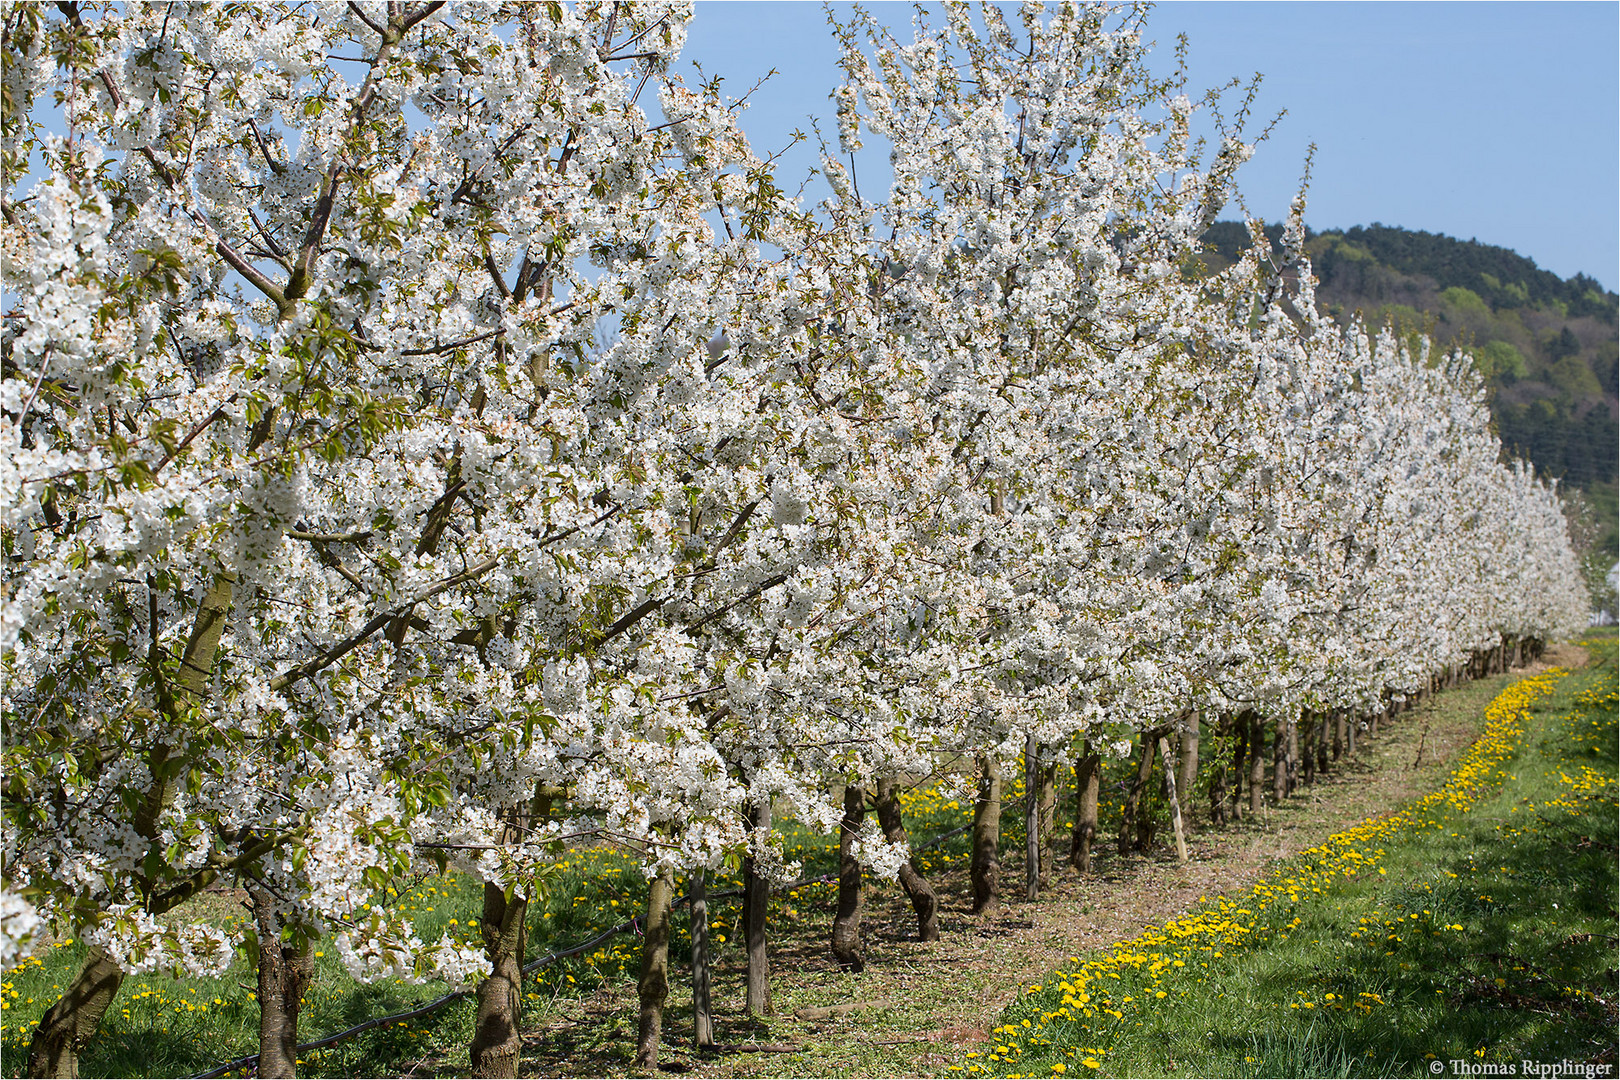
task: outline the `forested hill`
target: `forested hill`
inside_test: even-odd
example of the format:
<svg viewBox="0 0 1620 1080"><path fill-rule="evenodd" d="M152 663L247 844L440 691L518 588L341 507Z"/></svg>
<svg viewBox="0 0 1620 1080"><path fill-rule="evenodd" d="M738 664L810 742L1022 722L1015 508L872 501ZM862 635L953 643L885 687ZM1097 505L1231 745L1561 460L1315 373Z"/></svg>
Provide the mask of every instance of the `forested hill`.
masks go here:
<svg viewBox="0 0 1620 1080"><path fill-rule="evenodd" d="M1307 249L1320 282L1318 301L1342 323L1358 312L1370 326L1392 323L1403 332L1425 331L1440 344L1468 348L1492 389L1492 412L1506 450L1533 462L1543 476L1559 478L1609 503L1620 468L1620 405L1617 401L1617 308L1620 298L1583 274L1564 281L1511 250L1430 233L1378 225L1307 233ZM1247 230L1237 222L1219 222L1205 234L1205 263L1212 271L1230 263L1248 243ZM1281 237L1281 225L1267 229L1274 242Z"/></svg>

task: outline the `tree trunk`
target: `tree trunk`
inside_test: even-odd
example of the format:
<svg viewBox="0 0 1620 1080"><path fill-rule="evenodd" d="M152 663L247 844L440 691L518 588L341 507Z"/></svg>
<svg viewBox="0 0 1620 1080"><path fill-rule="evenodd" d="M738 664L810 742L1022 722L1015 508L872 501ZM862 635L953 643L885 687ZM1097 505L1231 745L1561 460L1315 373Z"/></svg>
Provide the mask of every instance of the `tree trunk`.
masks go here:
<svg viewBox="0 0 1620 1080"><path fill-rule="evenodd" d="M710 941L707 906L706 871L700 868L690 876L688 885L692 966L694 1024L694 1046L701 1049L714 1046L711 1000Z"/></svg>
<svg viewBox="0 0 1620 1080"><path fill-rule="evenodd" d="M1056 784L1057 764L1053 761L1042 765L1040 771L1040 845L1039 849L1040 865L1040 888L1051 888L1054 865L1054 843L1058 797Z"/></svg>
<svg viewBox="0 0 1620 1080"><path fill-rule="evenodd" d="M980 779L975 805L970 873L973 893L972 914L980 914L998 898L1000 873L999 851L1002 778L999 765L982 754L979 758Z"/></svg>
<svg viewBox="0 0 1620 1080"><path fill-rule="evenodd" d="M1145 732L1143 738L1153 743L1144 758L1149 770L1141 776L1141 794L1136 811L1136 824L1135 849L1140 852L1151 851L1155 843L1157 823L1152 804L1153 786L1153 766L1164 762L1158 751L1158 740L1164 729L1155 729L1150 732ZM1159 785L1165 798L1169 797L1168 785L1161 779Z"/></svg>
<svg viewBox="0 0 1620 1080"><path fill-rule="evenodd" d="M634 1064L639 1069L657 1070L663 1013L669 990L669 948L673 873L666 869L650 882L638 988L639 1008L638 1038Z"/></svg>
<svg viewBox="0 0 1620 1080"><path fill-rule="evenodd" d="M1273 744L1272 748L1273 762L1272 785L1274 803L1280 807L1283 803L1289 791L1288 775L1289 767L1288 742L1288 723L1280 717L1274 721Z"/></svg>
<svg viewBox="0 0 1620 1080"><path fill-rule="evenodd" d="M1176 780L1175 770L1172 764L1172 757L1167 740L1163 735L1158 738L1158 747L1163 767L1169 805L1171 813L1173 831L1178 863L1185 864L1188 856Z"/></svg>
<svg viewBox="0 0 1620 1080"><path fill-rule="evenodd" d="M257 995L260 1008L258 1076L266 1080L290 1078L296 1075L299 1016L304 995L313 975L314 963L312 947L308 941L284 942L281 937L281 923L275 912L273 899L267 891L256 886L250 886L258 938Z"/></svg>
<svg viewBox="0 0 1620 1080"><path fill-rule="evenodd" d="M1197 712L1190 711L1181 717L1179 756L1175 787L1178 795L1178 803L1184 819L1190 819L1199 765L1200 741L1200 717Z"/></svg>
<svg viewBox="0 0 1620 1080"><path fill-rule="evenodd" d="M1318 719L1315 713L1308 710L1303 712L1300 721L1300 730L1299 740L1301 752L1301 764L1302 782L1308 787L1315 783L1317 748L1315 734L1318 724Z"/></svg>
<svg viewBox="0 0 1620 1080"><path fill-rule="evenodd" d="M1071 839L1070 863L1080 872L1088 872L1091 868L1091 849L1097 833L1100 780L1100 755L1093 750L1092 742L1088 739L1083 742L1081 759L1074 766L1076 797L1076 812Z"/></svg>
<svg viewBox="0 0 1620 1080"><path fill-rule="evenodd" d="M1355 713L1351 710L1345 710L1345 726L1346 738L1345 749L1347 756L1353 757L1356 753L1358 730L1359 725Z"/></svg>
<svg viewBox="0 0 1620 1080"><path fill-rule="evenodd" d="M900 867L899 880L913 906L918 922L918 941L933 941L939 938L938 917L938 898L936 892L917 869L914 857ZM892 844L908 844L908 838L899 804L895 779L889 777L878 779L876 787L876 814L886 840Z"/></svg>
<svg viewBox="0 0 1620 1080"><path fill-rule="evenodd" d="M1039 746L1032 732L1026 736L1024 756L1024 773L1025 785L1024 812L1026 839L1026 901L1033 901L1038 898L1040 879L1041 847Z"/></svg>
<svg viewBox="0 0 1620 1080"><path fill-rule="evenodd" d="M860 972L864 966L861 951L862 868L854 853L854 842L865 819L865 797L863 787L849 783L844 790L844 813L840 826L840 853L837 910L832 927L831 945L834 955L846 970Z"/></svg>
<svg viewBox="0 0 1620 1080"><path fill-rule="evenodd" d="M1258 814L1263 806L1263 795L1265 763L1264 758L1264 719L1258 712L1251 710L1249 714L1250 733L1249 740L1249 805L1251 813Z"/></svg>
<svg viewBox="0 0 1620 1080"><path fill-rule="evenodd" d="M1230 808L1230 816L1233 821L1241 820L1242 803L1248 771L1245 766L1249 755L1251 728L1251 714L1245 711L1232 716L1230 721L1234 742L1234 751L1232 765L1232 786Z"/></svg>
<svg viewBox="0 0 1620 1080"><path fill-rule="evenodd" d="M475 1030L469 1053L473 1076L481 1078L512 1078L517 1076L522 1046L522 968L525 946L526 896L515 893L509 898L500 886L486 882L480 927L486 955L492 966L491 973L478 985Z"/></svg>
<svg viewBox="0 0 1620 1080"><path fill-rule="evenodd" d="M1333 761L1338 761L1344 753L1345 730L1346 724L1345 720L1346 710L1333 710L1333 732L1331 753Z"/></svg>
<svg viewBox="0 0 1620 1080"><path fill-rule="evenodd" d="M1325 775L1329 768L1330 758L1328 739L1328 730L1332 721L1329 714L1323 714L1318 719L1313 738L1317 761L1316 771L1317 775Z"/></svg>
<svg viewBox="0 0 1620 1080"><path fill-rule="evenodd" d="M758 871L756 860L751 856L744 861L745 895L745 941L747 956L746 981L746 1011L749 1016L759 1017L771 1015L770 970L766 948L766 921L769 903L770 883ZM768 800L753 808L754 830L768 833L771 826L771 804Z"/></svg>
<svg viewBox="0 0 1620 1080"><path fill-rule="evenodd" d="M1290 717L1286 724L1287 778L1287 794L1291 796L1298 790L1301 759L1300 732L1300 725L1298 717Z"/></svg>
<svg viewBox="0 0 1620 1080"><path fill-rule="evenodd" d="M1230 780L1226 779L1226 772L1230 771L1230 764L1226 758L1226 743L1231 737L1231 712L1221 712L1215 719L1213 730L1215 741L1212 752L1213 766L1210 770L1210 823L1214 826L1225 826L1228 815L1226 811L1226 800L1231 797Z"/></svg>
<svg viewBox="0 0 1620 1080"><path fill-rule="evenodd" d="M1128 855L1144 838L1138 828L1138 818L1141 811L1141 804L1151 775L1155 751L1151 734L1144 732L1141 739L1141 755L1136 774L1127 792L1118 839L1118 850L1121 855ZM1137 845L1133 845L1133 834L1136 834Z"/></svg>
<svg viewBox="0 0 1620 1080"><path fill-rule="evenodd" d="M80 970L61 998L45 1012L33 1035L28 1058L28 1076L70 1078L79 1076L78 1057L97 1029L103 1015L114 999L123 979L123 971L98 947L91 947Z"/></svg>

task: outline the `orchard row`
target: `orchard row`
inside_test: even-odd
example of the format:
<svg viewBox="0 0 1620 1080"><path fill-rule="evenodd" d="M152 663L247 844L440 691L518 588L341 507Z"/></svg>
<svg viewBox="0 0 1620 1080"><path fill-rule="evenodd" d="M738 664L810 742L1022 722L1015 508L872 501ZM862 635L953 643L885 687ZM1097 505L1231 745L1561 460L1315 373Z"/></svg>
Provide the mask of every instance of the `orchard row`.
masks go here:
<svg viewBox="0 0 1620 1080"><path fill-rule="evenodd" d="M674 74L690 4L138 6L93 9L72 3L4 12L4 609L3 964L43 926L93 944L83 972L36 1029L30 1072L67 1073L125 977L161 968L218 972L242 949L259 968L263 1076L290 1075L311 942L327 939L357 977L480 978L474 1072L512 1076L518 1061L524 913L533 883L569 844L610 842L640 854L653 887L649 927L664 925L675 879L743 859L761 912L771 883L793 877L770 821L773 805L846 840L850 865L902 877L910 868L892 787L960 758L990 777L1021 754L1033 771L1147 746L1199 715L1318 746L1433 684L1568 633L1584 622L1584 598L1555 492L1503 457L1467 358L1322 315L1301 253L1303 196L1278 250L1264 240L1226 272L1202 273L1198 246L1253 147L1248 108L1147 73L1139 11L1029 5L1016 17L952 5L907 41L862 14L834 28L844 53L835 143L821 146L822 200L801 197L747 141L718 80L689 88ZM408 919L371 899L426 866L452 864L486 883L482 949L418 940ZM186 901L214 882L240 883L253 898L253 932L238 940L184 914ZM892 185L870 202L855 181L864 140L891 146ZM641 1061L656 1056L662 993L656 958L644 967Z"/></svg>

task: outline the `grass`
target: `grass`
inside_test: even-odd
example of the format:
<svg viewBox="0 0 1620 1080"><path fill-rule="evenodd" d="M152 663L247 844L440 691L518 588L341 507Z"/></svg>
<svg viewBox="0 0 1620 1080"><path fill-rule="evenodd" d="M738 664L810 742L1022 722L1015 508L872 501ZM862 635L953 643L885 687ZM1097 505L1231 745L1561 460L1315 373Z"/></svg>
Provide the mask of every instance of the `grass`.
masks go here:
<svg viewBox="0 0 1620 1080"><path fill-rule="evenodd" d="M219 979L173 979L160 974L127 978L80 1063L84 1075L170 1077L197 1073L256 1051L258 1015L253 970L240 960ZM525 1022L557 1030L546 1052L561 1059L598 1061L608 1068L628 1065L634 1034L633 1000L641 940L625 933L594 950L547 966L525 980ZM609 850L573 852L546 877L545 893L530 905L530 958L589 939L645 909L646 882L633 862ZM414 1021L374 1029L301 1060L301 1075L336 1077L417 1073L454 1075L465 1071L474 1018L474 1002L467 998ZM360 985L345 972L332 949L317 945L315 975L304 999L299 1038L310 1041L380 1015L406 1011L455 989L443 983L412 985L396 979ZM0 978L0 1074L21 1076L33 1027L81 966L86 949L81 941L55 941ZM425 878L375 901L400 905L413 916L420 938L434 942L445 930L466 942L476 937L482 886L453 874ZM813 941L823 946L837 888L831 885L810 885L784 893L773 905L772 942ZM719 974L741 976L741 900L721 897L710 901L711 939ZM966 821L972 807L931 789L906 795L908 819L918 837L934 836ZM803 863L805 877L836 872L837 842L786 822L786 856ZM185 914L231 928L248 918L235 893L217 892ZM926 869L937 872L966 859L966 837L962 838L923 859ZM691 940L679 915L671 963L688 965ZM677 992L669 1017L672 1033L690 1022ZM710 882L711 891L741 888L740 879L722 876ZM765 1031L738 1018L730 1026L743 1031ZM578 1026L581 1015L593 1016L593 1024ZM717 1012L724 1018L727 1004L717 1000Z"/></svg>
<svg viewBox="0 0 1620 1080"><path fill-rule="evenodd" d="M189 1075L256 1052L258 1015L254 971L240 960L219 979L174 979L159 973L127 979L80 1062L85 1075L160 1077ZM528 1053L570 1069L624 1071L633 1049L640 938L625 933L589 952L546 966L525 980L525 1023L547 1033L545 1044ZM530 904L529 958L595 937L645 908L646 883L633 862L608 849L573 852L546 877L544 894ZM337 1077L398 1074L455 1075L465 1071L475 1008L469 997L411 1022L376 1028L300 1060L300 1075ZM350 978L333 951L317 944L315 975L304 999L299 1039L309 1042L374 1017L410 1010L455 989L443 983L409 984L395 978L366 986ZM795 984L794 956L824 952L837 886L825 882L789 890L773 900L771 927L775 998L782 1011L839 1003L848 987ZM55 941L0 978L0 1076L22 1076L33 1028L81 966L85 951L82 941ZM452 874L425 878L372 901L404 907L424 941L436 941L445 930L466 942L476 938L482 886ZM717 897L709 902L711 941L717 980L716 1014L724 1037L769 1038L772 1023L744 1018L719 989L742 980L741 905L738 897ZM972 798L932 784L900 796L909 829L919 843L970 821ZM782 822L785 855L809 878L837 873L837 838L811 832L790 819ZM238 893L220 890L185 910L185 915L233 928L249 918ZM920 855L922 870L931 876L966 870L969 837L962 835ZM825 1024L824 1054L841 1057L837 1034L842 1025L876 1020L902 1025L910 1015L904 1001ZM666 1024L666 1041L691 1032L689 986L677 979ZM670 961L679 969L691 963L686 919L678 914ZM1005 816L1003 847L1013 853L1023 846L1021 819ZM710 880L711 893L742 887L738 877L721 875ZM1007 799L1022 794L1021 779L1007 778ZM847 1066L858 1072L878 1062L856 1057ZM899 886L875 882L874 899Z"/></svg>
<svg viewBox="0 0 1620 1080"><path fill-rule="evenodd" d="M1453 1062L1493 1066L1563 1060L1615 1064L1616 797L1615 642L1611 635L1586 642L1596 661L1580 674L1540 676L1508 687L1490 704L1485 731L1439 790L1383 817L1371 819L1281 865L1247 896L1214 899L1203 909L1030 984L994 1033L998 1041L970 1053L952 1069L955 1075L1270 1076L1457 1075Z"/></svg>
<svg viewBox="0 0 1620 1080"><path fill-rule="evenodd" d="M158 974L127 978L80 1063L86 1075L168 1077L200 1072L257 1050L258 1013L254 971L240 960L219 979L174 979ZM531 911L531 955L583 941L625 918L645 901L645 881L628 861L607 852L572 853L547 879L548 893ZM348 1041L314 1053L300 1067L305 1076L335 1076L405 1072L423 1062L458 1060L463 1068L473 1023L473 1003L466 999L418 1020L370 1030ZM316 973L305 996L299 1033L305 1042L380 1015L408 1010L455 989L443 983L409 984L395 978L367 985L351 979L327 943L316 943ZM0 1046L6 1076L21 1075L33 1027L83 963L84 945L72 940L54 943L5 974L0 984ZM465 942L476 939L482 886L468 878L453 874L425 878L374 900L404 907L424 940L436 941L444 931ZM605 981L625 978L637 962L633 939L621 936L596 950L543 969L526 982L526 997L534 1008L563 995L588 995ZM241 923L247 914L232 893L216 893L186 915L229 926Z"/></svg>
<svg viewBox="0 0 1620 1080"><path fill-rule="evenodd" d="M1115 970L1109 1006L1121 1013L1065 1042L1039 1046L1063 1027L1042 1014L1056 1011L1062 985L1084 966L1078 957L1069 976L1039 979L1005 1019L998 1041L959 1059L959 1071L1054 1074L1358 1075L1400 1068L1399 1047L1369 1019L1386 1007L1372 998L1352 997L1348 979L1388 1003L1401 981L1382 969L1390 963L1434 964L1406 930L1398 959L1381 959L1373 968L1342 967L1367 952L1339 955L1344 904L1361 902L1343 891L1352 878L1310 886L1295 901L1287 890L1272 896L1264 911L1233 902L1227 921L1250 918L1265 947L1211 945L1195 969L1201 982L1166 960L1168 943L1133 946L1146 959ZM1019 905L955 927L960 945L923 946L911 940L909 915L895 883L869 883L866 935L876 962L864 975L834 971L826 959L836 889L830 883L796 887L772 900L773 993L778 1015L765 1021L742 1016L741 903L716 897L709 907L716 962L715 1019L723 1042L794 1042L798 1053L767 1057L741 1055L717 1062L671 1052L672 1065L721 1076L729 1068L751 1076L879 1075L918 1071L917 1045L950 1051L934 1037L965 996L995 1000L998 974L978 959L1007 948L1033 912ZM81 1063L85 1075L186 1076L256 1050L257 1007L251 971L240 963L219 980L128 979ZM592 952L546 967L526 980L527 1067L543 1074L621 1075L631 1070L639 937L619 935ZM572 853L548 879L546 894L530 905L530 957L583 941L641 911L646 882L630 861L606 850ZM381 1028L312 1055L299 1066L303 1076L458 1075L466 1071L474 1005L468 999L403 1025ZM1399 772L1400 788L1415 793L1440 786L1446 772L1431 761L1477 732L1479 712L1511 679L1484 680L1438 697L1421 718L1430 750L1415 768L1405 733L1372 742L1344 776L1375 766L1386 779ZM432 999L451 988L394 983L357 984L318 946L317 975L307 995L300 1036L306 1041ZM0 1052L5 1076L18 1075L33 1023L58 995L82 959L82 946L68 941L46 949L0 979ZM1401 862L1385 842L1376 886L1385 890L1357 912L1377 911L1380 924L1429 909L1424 927L1454 947L1465 935L1440 930L1439 881L1422 878L1452 852L1418 852ZM372 899L405 907L424 940L475 934L481 887L462 877L424 878L396 894ZM1499 1010L1522 1005L1548 963L1582 951L1553 948L1555 956L1527 953L1521 936L1506 936L1492 948L1514 960L1471 960L1486 982L1458 984ZM964 825L971 817L971 793L953 782L926 785L902 796L908 827L915 843ZM1257 843L1280 823L1327 834L1332 802L1301 797L1215 835L1237 844ZM1134 766L1109 763L1104 785L1098 857L1104 867L1135 876L1140 858L1122 859L1111 852L1122 806L1118 798ZM968 845L967 834L919 853L922 871L963 907ZM836 841L787 821L788 859L801 860L805 878L836 871ZM1015 894L1022 882L1022 814L1009 807L1003 820L1004 879ZM674 980L665 1027L665 1045L690 1042L690 990L684 977ZM1581 764L1609 765L1609 824L1581 835L1612 839L1613 643L1608 644L1609 740ZM236 895L212 895L193 913L225 924L245 916ZM1585 863L1553 860L1550 866L1519 865L1521 882L1543 873L1542 887L1563 887L1547 874L1586 874ZM1484 931L1489 912L1480 901L1444 900L1459 910L1444 917L1457 924ZM805 1022L797 1009L862 1002L868 1006L851 1014ZM690 959L685 917L678 914L670 962L683 968ZM1392 890L1398 869L1430 887L1429 895ZM1613 882L1613 849L1581 848L1577 855L1606 864ZM1314 911L1309 888L1324 888L1334 906ZM1009 770L1004 798L1022 794L1021 777ZM1613 932L1612 887L1604 910L1612 913L1591 932ZM1551 942L1552 928L1526 924L1501 931L1542 930L1537 940ZM1162 795L1148 801L1169 835ZM1512 975L1491 974L1516 962L1540 965ZM1496 903L1511 895L1501 884L1482 891ZM1206 780L1219 740L1206 737ZM1492 838L1467 834L1477 856ZM741 883L721 875L710 890L735 888ZM1517 828L1525 809L1499 810ZM1554 799L1522 791L1538 808ZM1346 1028L1345 1016L1361 1016L1360 1027Z"/></svg>

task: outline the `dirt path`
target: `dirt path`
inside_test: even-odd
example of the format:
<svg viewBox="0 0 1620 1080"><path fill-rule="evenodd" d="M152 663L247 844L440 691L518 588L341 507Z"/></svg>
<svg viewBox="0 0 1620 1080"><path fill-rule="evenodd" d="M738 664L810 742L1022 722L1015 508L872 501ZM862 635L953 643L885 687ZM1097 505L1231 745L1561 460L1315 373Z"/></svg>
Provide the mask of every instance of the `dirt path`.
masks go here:
<svg viewBox="0 0 1620 1080"><path fill-rule="evenodd" d="M733 964L717 969L714 999L718 1037L739 1052L697 1055L690 1050L690 992L678 985L671 994L662 1069L697 1076L905 1076L941 1074L987 1036L1027 980L1040 978L1085 950L1104 947L1201 905L1201 898L1246 892L1276 860L1313 846L1339 830L1440 786L1452 759L1478 735L1484 706L1506 682L1553 666L1578 667L1587 659L1580 648L1567 645L1533 667L1447 692L1384 728L1301 797L1223 830L1209 828L1205 808L1196 807L1188 864L1178 867L1171 852L1121 858L1110 843L1099 846L1092 873L1082 877L1063 865L1038 902L1005 901L978 917L971 916L965 868L933 878L942 900L940 941L925 945L914 940L914 920L898 885L869 887L865 911L866 969L858 974L841 971L828 953L823 922L814 921L808 935L783 935L772 951L774 1017L762 1023L741 1016L741 971ZM564 1014L551 1014L525 1041L525 1072L545 1076L624 1076L636 1024L633 986L609 986ZM1015 856L1003 864L1004 891L1022 893L1023 862ZM813 897L798 902L818 913L826 908Z"/></svg>

